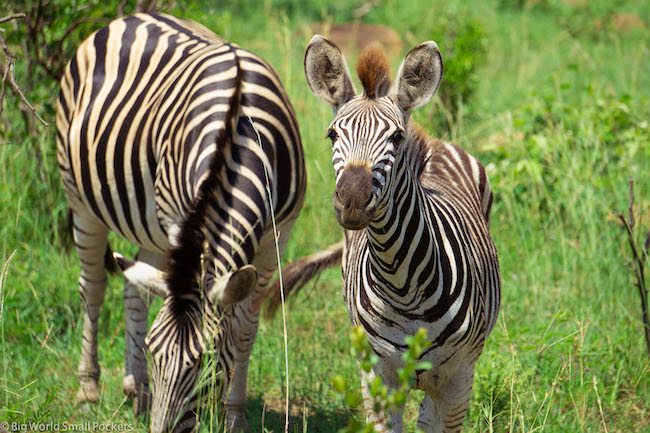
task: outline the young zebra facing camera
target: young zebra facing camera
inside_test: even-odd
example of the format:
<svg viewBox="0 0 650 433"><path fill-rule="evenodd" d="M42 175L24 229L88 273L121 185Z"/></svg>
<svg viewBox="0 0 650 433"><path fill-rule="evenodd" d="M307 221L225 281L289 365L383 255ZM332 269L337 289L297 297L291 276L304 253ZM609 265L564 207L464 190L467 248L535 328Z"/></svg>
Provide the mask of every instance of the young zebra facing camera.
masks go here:
<svg viewBox="0 0 650 433"><path fill-rule="evenodd" d="M345 233L345 241L326 250L297 261L284 269L284 292L295 291L321 270L342 260L343 292L351 322L364 328L369 343L379 360L370 373L362 372L362 390L367 418L381 431L401 432L403 407L389 414L377 414L373 410L369 384L378 375L389 388L399 386L397 371L402 364L401 356L406 351L405 339L424 327L432 344L422 353L421 360L432 362L432 370L416 372L415 387L426 393L420 408L418 427L426 432L451 433L460 431L471 396L475 364L496 321L500 303L500 276L497 253L489 232L489 218L492 201L492 191L484 168L478 160L459 147L430 137L410 119L411 112L431 100L442 79L443 65L437 45L431 41L419 45L407 54L400 67L395 84L391 83L389 63L381 50L373 49L361 55L356 67L363 89L361 95L355 92L345 61L338 47L322 36L315 35L306 50L304 67L308 85L315 95L332 106L335 116L326 133L332 143L333 164L336 180L333 203L337 218Z"/></svg>

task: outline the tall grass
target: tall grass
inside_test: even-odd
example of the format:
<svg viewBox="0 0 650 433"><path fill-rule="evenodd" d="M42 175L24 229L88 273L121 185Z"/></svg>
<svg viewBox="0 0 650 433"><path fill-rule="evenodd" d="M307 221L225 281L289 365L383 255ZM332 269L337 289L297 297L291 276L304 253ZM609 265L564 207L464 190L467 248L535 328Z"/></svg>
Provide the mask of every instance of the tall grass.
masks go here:
<svg viewBox="0 0 650 433"><path fill-rule="evenodd" d="M614 216L628 207L627 180L634 176L641 225L650 226L650 125L649 27L618 30L611 25L613 15L622 12L650 17L650 8L642 2L600 2L581 6L565 6L571 2L484 2L477 6L454 0L433 7L428 2L386 2L365 17L366 21L391 25L402 34L407 47L432 37L426 21L438 11L480 20L488 35L487 57L472 98L464 102L453 137L486 165L495 194L490 228L499 252L503 283L503 300L499 321L477 366L474 393L464 432L650 432L650 364L645 354L638 302L626 264L626 236ZM66 207L56 169L52 130L44 133L48 182L40 181L30 142L0 145L0 263L6 266L1 291L0 338L0 421L120 422L144 430L146 426L132 415L132 406L121 394L124 357L124 318L121 281L112 278L100 317L99 354L102 369L99 404L75 406L76 370L81 344L81 304L76 291L79 265L75 253L63 254L58 227L63 223ZM307 41L295 31L330 10L310 1L299 14L267 1L266 15L240 16L235 11L189 6L180 12L263 56L274 66L285 85L298 116L308 169L308 195L285 255L287 260L321 249L343 237L332 210L333 173L331 167L331 148L323 136L332 117L330 108L314 99L303 80L302 57ZM349 354L349 322L341 294L339 269L325 273L287 308L290 383L290 431L334 432L355 415L329 383L336 373L358 382L357 363ZM285 375L282 323L279 319L261 322L250 365L248 417L253 431L281 431L284 425ZM440 104L433 103L414 114L415 119L437 135L435 118L443 115ZM352 16L355 5L334 4L341 16ZM414 429L417 407L407 403L409 428ZM133 252L133 247L111 238L115 250Z"/></svg>

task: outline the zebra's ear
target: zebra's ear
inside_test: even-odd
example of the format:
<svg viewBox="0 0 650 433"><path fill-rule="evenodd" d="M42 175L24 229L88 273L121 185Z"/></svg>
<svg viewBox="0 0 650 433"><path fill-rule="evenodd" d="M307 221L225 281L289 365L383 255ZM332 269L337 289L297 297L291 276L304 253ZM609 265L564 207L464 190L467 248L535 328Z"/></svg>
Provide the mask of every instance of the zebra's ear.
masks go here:
<svg viewBox="0 0 650 433"><path fill-rule="evenodd" d="M150 265L140 261L134 261L126 258L118 253L114 252L113 255L118 265L122 271L126 280L135 285L149 294L159 296L163 298L167 297L170 293L167 285L165 273Z"/></svg>
<svg viewBox="0 0 650 433"><path fill-rule="evenodd" d="M397 80L394 84L390 93L393 99L403 111L406 118L413 109L417 108L429 102L439 87L442 78L443 70L443 65L440 53L437 44L432 41L428 41L421 44L410 51L405 57L399 69Z"/></svg>
<svg viewBox="0 0 650 433"><path fill-rule="evenodd" d="M230 272L225 275L211 287L208 290L207 296L212 303L224 306L241 302L249 296L254 289L257 283L257 272L254 266L250 265L246 265L233 272Z"/></svg>
<svg viewBox="0 0 650 433"><path fill-rule="evenodd" d="M306 50L304 62L304 66L307 82L312 92L318 97L331 105L335 111L342 105L354 97L355 93L346 62L339 48L333 43L321 35L315 35L311 40Z"/></svg>

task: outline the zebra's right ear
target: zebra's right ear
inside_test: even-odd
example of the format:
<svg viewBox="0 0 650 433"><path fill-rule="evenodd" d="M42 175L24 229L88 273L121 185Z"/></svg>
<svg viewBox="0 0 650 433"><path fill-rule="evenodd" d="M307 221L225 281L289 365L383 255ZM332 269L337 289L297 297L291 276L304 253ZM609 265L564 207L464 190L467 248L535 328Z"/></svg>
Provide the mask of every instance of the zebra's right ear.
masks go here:
<svg viewBox="0 0 650 433"><path fill-rule="evenodd" d="M258 276L257 272L254 266L250 265L246 265L233 272L228 273L222 277L211 287L207 291L209 299L212 303L224 306L239 303L248 297L256 287Z"/></svg>
<svg viewBox="0 0 650 433"><path fill-rule="evenodd" d="M354 97L355 93L346 62L339 48L333 43L321 35L315 35L311 40L306 50L304 62L304 66L307 82L311 90L317 97L331 105L335 111L342 105Z"/></svg>
<svg viewBox="0 0 650 433"><path fill-rule="evenodd" d="M405 57L401 65L397 76L397 80L390 92L391 96L397 103L404 113L406 118L410 115L411 111L427 103L434 96L441 82L443 71L443 65L441 56L437 44L432 41L428 41L419 45L410 51Z"/></svg>
<svg viewBox="0 0 650 433"><path fill-rule="evenodd" d="M130 260L118 253L113 252L114 258L123 273L126 280L151 295L161 296L164 300L170 293L166 280L166 274L154 267L143 262Z"/></svg>

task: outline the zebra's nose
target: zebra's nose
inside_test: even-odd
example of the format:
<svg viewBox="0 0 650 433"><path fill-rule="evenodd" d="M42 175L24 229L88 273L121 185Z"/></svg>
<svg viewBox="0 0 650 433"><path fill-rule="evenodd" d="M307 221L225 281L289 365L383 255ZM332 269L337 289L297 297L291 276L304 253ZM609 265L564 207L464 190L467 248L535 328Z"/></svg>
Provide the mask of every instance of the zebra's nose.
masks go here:
<svg viewBox="0 0 650 433"><path fill-rule="evenodd" d="M370 168L366 165L353 165L345 168L334 192L333 201L339 223L345 228L351 230L358 230L367 227L376 209L377 198L372 183L372 174Z"/></svg>

